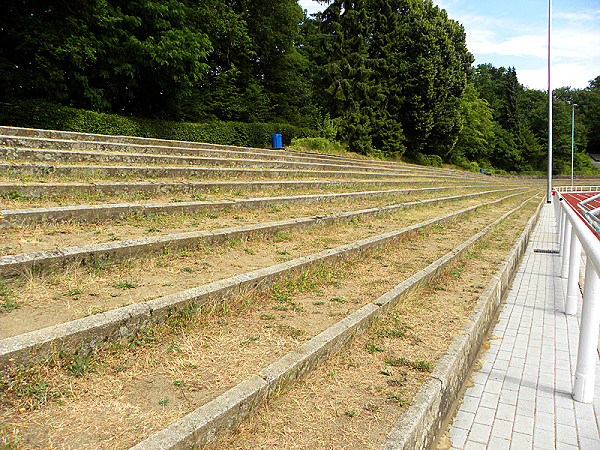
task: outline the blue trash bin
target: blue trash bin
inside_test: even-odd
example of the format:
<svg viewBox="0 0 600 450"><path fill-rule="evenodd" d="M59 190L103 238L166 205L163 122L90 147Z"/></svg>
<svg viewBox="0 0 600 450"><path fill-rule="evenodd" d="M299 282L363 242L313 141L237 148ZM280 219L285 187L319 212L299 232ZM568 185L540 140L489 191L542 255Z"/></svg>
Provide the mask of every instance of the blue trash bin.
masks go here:
<svg viewBox="0 0 600 450"><path fill-rule="evenodd" d="M275 149L279 149L283 147L282 144L282 135L280 134L273 134L272 137L272 148Z"/></svg>
<svg viewBox="0 0 600 450"><path fill-rule="evenodd" d="M480 173L483 174L484 172L484 170L482 169L480 169Z"/></svg>

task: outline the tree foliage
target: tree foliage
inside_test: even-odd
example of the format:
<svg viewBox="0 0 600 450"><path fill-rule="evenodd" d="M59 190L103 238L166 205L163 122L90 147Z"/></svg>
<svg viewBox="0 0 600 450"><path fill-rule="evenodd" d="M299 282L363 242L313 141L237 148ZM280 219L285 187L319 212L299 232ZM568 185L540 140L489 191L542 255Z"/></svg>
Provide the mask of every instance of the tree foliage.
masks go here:
<svg viewBox="0 0 600 450"><path fill-rule="evenodd" d="M464 30L461 25L447 18L446 12L433 5L431 1L413 0L361 0L357 1L333 0L322 15L322 29L325 60L322 76L326 107L333 117L339 120L341 133L355 151L366 153L375 145L389 155L404 153L405 148L411 156L421 152L442 155L453 152L462 124L460 109L461 99L473 58L466 48Z"/></svg>
<svg viewBox="0 0 600 450"><path fill-rule="evenodd" d="M309 17L294 0L81 0L74 2L51 0L4 1L0 22L0 103L26 105L31 100L128 116L208 123L223 121L284 123L321 130L323 136L345 142L352 151L389 157L403 156L420 162L452 162L474 170L474 165L517 172L545 171L547 138L547 100L544 92L526 89L518 82L516 70L484 64L472 68L473 58L467 49L465 29L429 0L324 0L325 12ZM570 169L570 120L573 104L577 104L575 125L576 159L583 171L586 152L600 154L600 75L585 89L560 88L554 92L555 167L560 173Z"/></svg>

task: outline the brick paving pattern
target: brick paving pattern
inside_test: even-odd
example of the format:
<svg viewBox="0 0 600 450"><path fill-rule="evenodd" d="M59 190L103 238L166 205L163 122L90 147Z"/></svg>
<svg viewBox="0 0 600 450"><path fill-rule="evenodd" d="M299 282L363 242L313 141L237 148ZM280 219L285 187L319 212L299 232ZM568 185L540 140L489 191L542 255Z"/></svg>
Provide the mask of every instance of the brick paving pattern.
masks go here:
<svg viewBox="0 0 600 450"><path fill-rule="evenodd" d="M579 333L577 316L564 315L564 301L566 294L566 279L560 279L561 259L557 254L534 252L534 249L558 250L554 211L552 205L544 205L541 216L495 326L489 350L484 354L482 368L473 375L473 386L466 390L464 399L450 430L452 449L589 449L600 449L600 364L597 365L594 404L576 403L572 398Z"/></svg>

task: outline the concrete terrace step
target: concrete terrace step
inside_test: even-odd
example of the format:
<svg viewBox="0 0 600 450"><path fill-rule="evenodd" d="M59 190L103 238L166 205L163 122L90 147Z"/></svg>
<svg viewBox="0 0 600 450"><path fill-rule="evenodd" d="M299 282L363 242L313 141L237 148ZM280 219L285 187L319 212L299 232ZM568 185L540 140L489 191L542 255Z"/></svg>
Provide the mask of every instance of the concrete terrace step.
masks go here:
<svg viewBox="0 0 600 450"><path fill-rule="evenodd" d="M246 292L258 286L267 286L283 278L297 275L319 264L332 263L365 250L379 247L409 234L417 230L435 226L472 212L484 206L499 204L514 196L510 195L505 197L473 206L394 231L360 240L353 243L295 259L274 266L256 270L174 294L123 307L44 329L0 340L0 367L5 367L11 364L23 364L46 361L53 353L61 350L73 352L77 349L87 349L134 334L138 328L162 322L168 317L193 302L197 306L209 301L222 302L240 293Z"/></svg>
<svg viewBox="0 0 600 450"><path fill-rule="evenodd" d="M218 230L190 232L150 237L82 246L57 249L0 257L0 275L13 276L28 270L45 270L65 267L74 264L82 264L92 265L99 261L114 261L144 255L161 253L166 250L173 252L205 245L219 245L228 240L245 239L255 234L268 235L310 228L321 225L352 221L356 218L388 214L395 211L426 205L432 205L469 197L483 196L487 194L506 191L492 191L486 192L418 201L323 216L303 217L268 223L242 226ZM522 192L504 197L506 199L524 193Z"/></svg>
<svg viewBox="0 0 600 450"><path fill-rule="evenodd" d="M139 153L126 153L58 150L28 149L9 147L0 147L0 157L6 160L20 160L45 162L50 161L68 163L94 162L103 163L154 164L180 165L230 167L269 168L297 170L315 170L360 171L364 173L378 173L401 174L415 172L411 169L393 169L386 167L352 166L341 164L336 164L290 161L253 159L216 158L183 156L160 155Z"/></svg>
<svg viewBox="0 0 600 450"><path fill-rule="evenodd" d="M360 171L339 171L288 169L240 168L236 168L181 166L139 166L107 165L74 165L19 163L0 163L0 175L9 176L45 176L49 175L64 176L122 177L131 176L157 178L196 177L205 178L228 177L260 177L264 178L281 177L306 177L336 179L344 178L367 179L431 179L431 174L410 172L400 173L391 173L377 172L367 173ZM435 176L441 180L462 178L455 175L450 174Z"/></svg>
<svg viewBox="0 0 600 450"><path fill-rule="evenodd" d="M524 205L526 201L459 245L445 255L366 306L344 318L295 350L290 352L254 375L162 430L131 448L138 450L150 448L173 449L206 445L237 425L243 420L263 401L279 392L313 370L331 355L350 343L354 338L367 330L380 315L388 311L415 288L430 280L455 261L459 260L465 252L487 235L492 228ZM413 447L398 447L401 448L420 448L418 439Z"/></svg>
<svg viewBox="0 0 600 450"><path fill-rule="evenodd" d="M0 195L8 195L12 193L27 197L46 196L75 195L98 193L118 195L125 193L192 193L216 191L220 192L243 191L257 191L283 189L319 189L335 187L345 188L372 187L430 184L433 179L420 181L404 180L359 180L351 181L339 180L317 181L217 181L195 182L114 182L80 183L42 183L38 182L0 183ZM446 180L444 184L455 184L464 183L464 180ZM484 186L490 183L482 182L471 186Z"/></svg>
<svg viewBox="0 0 600 450"><path fill-rule="evenodd" d="M171 156L189 156L210 158L237 159L284 160L288 162L325 164L326 163L363 167L384 167L392 169L402 169L403 165L397 163L349 158L345 159L316 155L304 156L295 152L281 151L277 153L265 151L258 149L243 148L232 150L167 146L156 146L95 141L83 141L31 138L4 136L0 136L0 146L12 148L46 150L62 150L92 152L106 152L139 154L144 153Z"/></svg>
<svg viewBox="0 0 600 450"><path fill-rule="evenodd" d="M0 126L0 143L5 146L35 148L73 150L116 151L127 152L143 152L150 153L199 155L204 151L206 156L242 158L248 157L252 158L277 159L283 158L287 160L307 162L334 162L338 164L343 164L363 166L403 166L398 163L348 157L310 152L292 152L280 149L268 149L211 144L194 142L161 140L119 136L97 135L91 135L79 133L55 132L48 130L30 130L34 132L40 132L39 136L25 136L22 129L3 130L10 134L4 135ZM16 131L16 135L11 134Z"/></svg>
<svg viewBox="0 0 600 450"><path fill-rule="evenodd" d="M63 207L46 207L4 210L0 211L0 227L15 225L28 225L53 221L73 220L87 222L110 220L133 215L162 214L188 214L200 212L213 212L231 209L255 209L278 205L308 204L320 202L328 202L353 199L387 196L404 195L408 193L422 193L456 188L430 188L342 193L314 195L271 197L217 201L204 201L149 204L129 203L69 206ZM484 195L497 192L515 191L519 188L493 190L449 197L442 200L458 199ZM426 203L430 200L423 200L422 203Z"/></svg>
<svg viewBox="0 0 600 450"><path fill-rule="evenodd" d="M445 174L452 173L473 178L480 178L480 175L466 172L409 164L363 159L339 155L330 155L313 152L291 152L286 150L254 148L204 143L184 141L169 140L124 136L116 136L33 129L10 127L0 127L0 136L19 138L45 139L69 141L98 142L106 145L110 144L164 147L169 148L183 148L209 150L216 150L278 156L286 158L302 157L328 161L343 162L354 165L388 166L392 165L403 166L426 172Z"/></svg>

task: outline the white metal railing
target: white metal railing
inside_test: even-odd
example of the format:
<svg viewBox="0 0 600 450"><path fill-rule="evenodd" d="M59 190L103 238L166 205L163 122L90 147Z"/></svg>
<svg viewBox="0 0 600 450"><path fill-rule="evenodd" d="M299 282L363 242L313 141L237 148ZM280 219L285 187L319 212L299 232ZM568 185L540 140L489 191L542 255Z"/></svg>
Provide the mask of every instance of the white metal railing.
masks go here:
<svg viewBox="0 0 600 450"><path fill-rule="evenodd" d="M571 188L555 188L556 194L555 209L559 234L560 252L562 259L561 277L568 278L565 314L576 314L579 285L579 276L582 247L586 256L585 281L581 316L579 342L573 396L576 401L588 403L592 402L594 397L595 370L598 359L598 341L600 326L600 241L587 225L583 212L579 213L569 206L559 192L571 191Z"/></svg>
<svg viewBox="0 0 600 450"><path fill-rule="evenodd" d="M554 187L554 191L559 192L593 192L595 191L600 192L600 186L572 186L574 187L568 186L556 186L558 187Z"/></svg>

